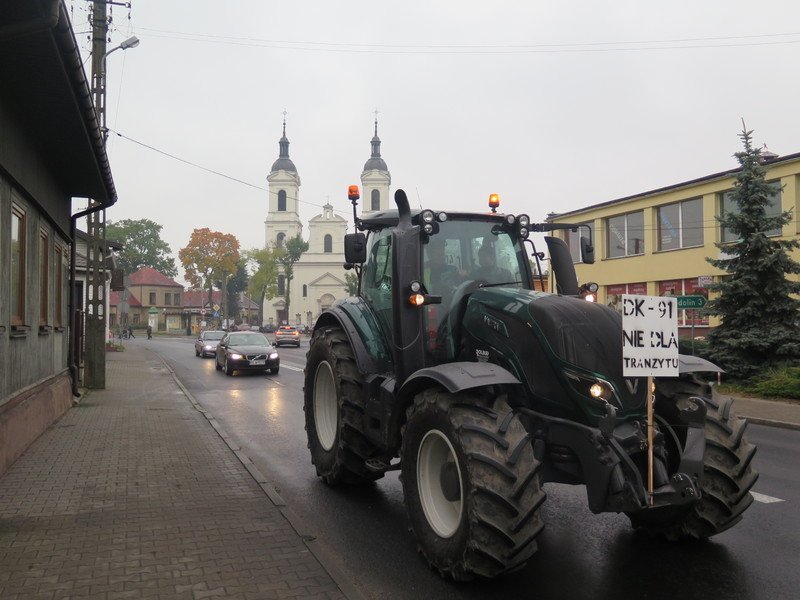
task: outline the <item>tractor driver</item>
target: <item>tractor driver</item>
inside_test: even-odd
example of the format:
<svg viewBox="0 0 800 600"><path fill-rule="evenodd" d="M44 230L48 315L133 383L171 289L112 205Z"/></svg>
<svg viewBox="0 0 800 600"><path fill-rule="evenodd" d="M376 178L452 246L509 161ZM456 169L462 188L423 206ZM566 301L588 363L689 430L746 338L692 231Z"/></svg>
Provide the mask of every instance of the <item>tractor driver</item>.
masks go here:
<svg viewBox="0 0 800 600"><path fill-rule="evenodd" d="M510 271L497 265L496 251L493 244L484 242L478 251L478 258L479 268L473 272L472 277L477 280L483 280L489 283L509 283L515 281Z"/></svg>
<svg viewBox="0 0 800 600"><path fill-rule="evenodd" d="M428 242L425 247L426 266L425 271L425 282L429 293L436 295L449 295L458 284L462 282L466 273L455 266L447 263L445 251L445 240L433 236Z"/></svg>

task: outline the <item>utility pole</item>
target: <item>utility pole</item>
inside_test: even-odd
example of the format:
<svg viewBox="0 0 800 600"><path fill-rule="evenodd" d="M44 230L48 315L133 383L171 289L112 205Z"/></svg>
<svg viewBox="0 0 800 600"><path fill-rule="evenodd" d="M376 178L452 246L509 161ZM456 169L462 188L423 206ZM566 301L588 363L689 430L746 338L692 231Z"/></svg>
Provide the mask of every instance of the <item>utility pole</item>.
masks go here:
<svg viewBox="0 0 800 600"><path fill-rule="evenodd" d="M105 255L106 251L105 228L105 208L91 213L87 217L87 254L86 261L87 285L86 289L85 348L85 383L88 388L105 389L106 371L105 341L106 329L106 299L105 294L106 284ZM105 103L106 97L105 82L105 63L108 26L107 5L105 0L94 0L92 4L92 90L95 108L104 142L107 136ZM99 207L100 203L90 199L89 209Z"/></svg>

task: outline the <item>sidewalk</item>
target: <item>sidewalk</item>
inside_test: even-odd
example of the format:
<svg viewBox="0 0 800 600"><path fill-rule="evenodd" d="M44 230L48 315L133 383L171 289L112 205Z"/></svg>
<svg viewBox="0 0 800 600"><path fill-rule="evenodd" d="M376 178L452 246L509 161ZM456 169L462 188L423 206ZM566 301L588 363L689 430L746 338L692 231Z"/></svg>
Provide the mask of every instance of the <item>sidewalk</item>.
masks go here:
<svg viewBox="0 0 800 600"><path fill-rule="evenodd" d="M765 400L740 396L734 396L733 408L737 415L747 418L749 422L756 424L767 425L800 430L800 402L788 400Z"/></svg>
<svg viewBox="0 0 800 600"><path fill-rule="evenodd" d="M279 496L254 480L252 464L246 468L205 416L195 408L158 357L142 347L129 345L124 352L107 354L107 389L93 391L44 433L0 480L0 599L103 598L293 598L338 599L346 596L317 557L312 536L301 536L290 523ZM360 596L345 584L351 599Z"/></svg>

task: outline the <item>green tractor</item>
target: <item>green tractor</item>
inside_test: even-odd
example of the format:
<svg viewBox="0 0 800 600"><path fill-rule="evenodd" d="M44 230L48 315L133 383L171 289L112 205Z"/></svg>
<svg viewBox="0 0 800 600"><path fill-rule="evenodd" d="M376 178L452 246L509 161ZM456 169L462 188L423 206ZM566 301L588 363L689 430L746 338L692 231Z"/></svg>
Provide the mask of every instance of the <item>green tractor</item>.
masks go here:
<svg viewBox="0 0 800 600"><path fill-rule="evenodd" d="M558 238L545 236L558 293L536 291L529 257L542 258L528 238L530 232L578 226L531 223L527 215L447 213L433 210L411 211L404 191L396 191L397 209L357 218L358 188L350 187L357 232L345 236L346 268L354 269L359 278L359 294L334 303L314 325L305 371L304 408L309 450L318 475L329 485L355 485L380 479L387 471L399 469L410 523L422 554L438 573L456 580L496 576L522 566L536 550L536 539L543 527L540 509L545 499L544 482L586 485L589 508L594 512L625 512L634 527L671 540L708 538L736 524L753 499L749 492L758 477L751 464L756 448L744 438L746 422L733 414L730 401L696 374L720 369L705 360L681 355L679 378L655 379L653 458L648 462L647 378L623 378L621 318L617 310L583 299L596 285L578 286L568 247ZM580 238L583 261L593 262L591 238Z"/></svg>

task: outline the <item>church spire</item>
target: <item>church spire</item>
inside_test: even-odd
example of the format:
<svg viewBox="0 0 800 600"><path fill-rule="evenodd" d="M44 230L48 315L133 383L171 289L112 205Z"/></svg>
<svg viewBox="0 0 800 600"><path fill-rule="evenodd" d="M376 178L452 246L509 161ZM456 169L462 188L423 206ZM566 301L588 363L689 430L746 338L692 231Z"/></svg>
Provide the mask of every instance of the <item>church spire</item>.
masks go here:
<svg viewBox="0 0 800 600"><path fill-rule="evenodd" d="M380 150L381 142L380 138L378 136L378 129L377 108L375 112L374 131L374 136L371 141L371 155L369 160L365 164L364 171L377 170L384 171L388 171L385 161L382 159Z"/></svg>
<svg viewBox="0 0 800 600"><path fill-rule="evenodd" d="M282 136L279 141L279 157L272 165L272 171L285 170L285 171L296 172L296 168L289 156L289 141L286 135L286 112L284 109L283 116L284 114L283 123Z"/></svg>
<svg viewBox="0 0 800 600"><path fill-rule="evenodd" d="M381 140L378 136L378 125L377 114L374 123L374 136L371 141L372 151L371 158L381 158L380 149Z"/></svg>

